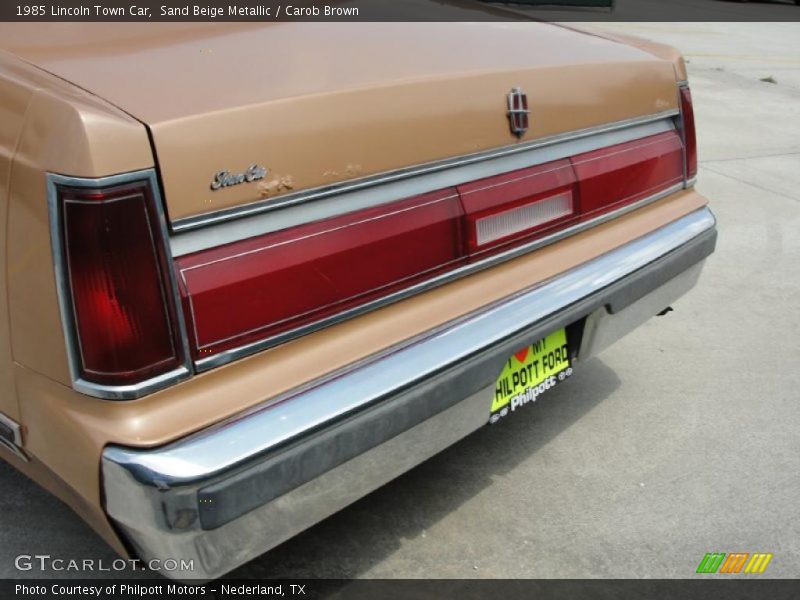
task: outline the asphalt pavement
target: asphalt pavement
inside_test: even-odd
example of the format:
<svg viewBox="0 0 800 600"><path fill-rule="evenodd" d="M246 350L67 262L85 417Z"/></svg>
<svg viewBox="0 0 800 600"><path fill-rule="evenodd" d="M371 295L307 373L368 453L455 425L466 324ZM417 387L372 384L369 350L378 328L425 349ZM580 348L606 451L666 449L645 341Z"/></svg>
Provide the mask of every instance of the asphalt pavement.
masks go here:
<svg viewBox="0 0 800 600"><path fill-rule="evenodd" d="M691 577L706 552L768 552L774 555L765 575L772 577L800 577L800 155L800 23L621 23L594 25L670 43L683 50L688 60L699 134L700 171L698 190L708 197L719 222L719 243L696 289L674 306L675 312L650 322L599 356L580 365L571 380L504 423L480 431L336 515L235 571L232 576L275 577L528 578ZM14 557L22 553L111 560L116 556L67 507L0 462L0 577L42 576L14 569Z"/></svg>

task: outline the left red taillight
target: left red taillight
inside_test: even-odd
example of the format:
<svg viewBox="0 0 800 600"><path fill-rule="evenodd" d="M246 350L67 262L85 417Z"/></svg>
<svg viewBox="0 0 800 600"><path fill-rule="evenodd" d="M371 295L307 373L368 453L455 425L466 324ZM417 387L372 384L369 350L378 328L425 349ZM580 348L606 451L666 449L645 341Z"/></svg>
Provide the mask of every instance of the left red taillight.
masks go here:
<svg viewBox="0 0 800 600"><path fill-rule="evenodd" d="M155 201L149 179L101 188L90 189L65 185L56 187L61 237L62 272L67 314L73 333L73 369L80 380L104 386L130 386L173 371L184 363L176 310L171 293L168 262Z"/></svg>

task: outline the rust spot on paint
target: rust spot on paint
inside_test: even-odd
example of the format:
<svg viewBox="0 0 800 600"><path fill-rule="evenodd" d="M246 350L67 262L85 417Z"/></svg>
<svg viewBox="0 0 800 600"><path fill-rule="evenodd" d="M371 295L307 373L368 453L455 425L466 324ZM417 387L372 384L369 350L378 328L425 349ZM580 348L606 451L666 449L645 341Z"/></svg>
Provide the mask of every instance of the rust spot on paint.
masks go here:
<svg viewBox="0 0 800 600"><path fill-rule="evenodd" d="M295 184L294 178L290 175L280 177L280 188L283 190L291 190L294 188Z"/></svg>
<svg viewBox="0 0 800 600"><path fill-rule="evenodd" d="M277 180L273 179L265 182L261 182L258 186L259 193L261 197L268 197L276 193L278 184Z"/></svg>
<svg viewBox="0 0 800 600"><path fill-rule="evenodd" d="M286 175L280 176L276 175L270 180L261 182L258 186L260 197L265 198L274 196L278 194L292 190L295 186L295 181L292 175Z"/></svg>
<svg viewBox="0 0 800 600"><path fill-rule="evenodd" d="M362 165L358 164L348 164L345 170L345 174L350 177L354 177L360 175L363 169Z"/></svg>

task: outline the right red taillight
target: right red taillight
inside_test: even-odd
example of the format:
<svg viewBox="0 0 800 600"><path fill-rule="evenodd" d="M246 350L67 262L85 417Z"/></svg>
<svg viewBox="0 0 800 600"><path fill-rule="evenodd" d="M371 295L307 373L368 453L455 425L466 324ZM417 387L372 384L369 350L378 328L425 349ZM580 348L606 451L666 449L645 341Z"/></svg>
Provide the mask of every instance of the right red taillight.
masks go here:
<svg viewBox="0 0 800 600"><path fill-rule="evenodd" d="M698 165L695 121L691 91L688 86L680 86L680 95L682 119L682 131L685 150L686 178L690 180L697 176L698 169Z"/></svg>
<svg viewBox="0 0 800 600"><path fill-rule="evenodd" d="M581 212L583 219L591 218L599 213L637 201L683 181L683 149L680 138L674 130L641 139L578 155L572 158L580 190Z"/></svg>
<svg viewBox="0 0 800 600"><path fill-rule="evenodd" d="M145 180L101 188L86 188L74 186L58 186L56 199L61 236L61 266L65 287L65 316L74 335L73 366L78 380L102 386L131 386L172 371L183 365L182 345L172 291L169 282L169 262L166 258L155 203L149 181Z"/></svg>

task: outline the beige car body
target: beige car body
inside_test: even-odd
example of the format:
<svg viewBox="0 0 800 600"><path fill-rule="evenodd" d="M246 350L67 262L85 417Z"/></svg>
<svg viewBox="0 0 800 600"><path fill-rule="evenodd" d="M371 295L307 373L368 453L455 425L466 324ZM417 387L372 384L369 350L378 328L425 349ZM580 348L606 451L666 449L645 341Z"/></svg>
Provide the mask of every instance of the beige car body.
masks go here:
<svg viewBox="0 0 800 600"><path fill-rule="evenodd" d="M214 212L434 161L678 109L676 83L687 79L682 59L673 49L638 41L629 45L551 25L462 23L407 26L392 24L276 24L80 24L2 25L0 31L0 231L6 231L0 259L0 413L21 426L23 459L0 444L0 455L67 503L123 556L131 551L105 513L99 463L106 446L158 447L261 406L270 400L584 263L703 207L707 201L690 186L613 220L510 261L228 364L136 400L116 402L89 397L72 389L54 277L46 196L46 173L92 178L160 167L169 220L178 223ZM211 195L207 187L212 174L222 167L241 168L256 160L292 182L278 193L243 185ZM510 133L496 94L517 85L529 90L533 118L531 130L519 142ZM269 143L250 133L254 125L269 132ZM488 51L463 53L478 40ZM402 52L382 39L404 39ZM158 164L143 121L149 125L157 151ZM503 53L488 50L503 44ZM462 127L465 118L477 126Z"/></svg>

